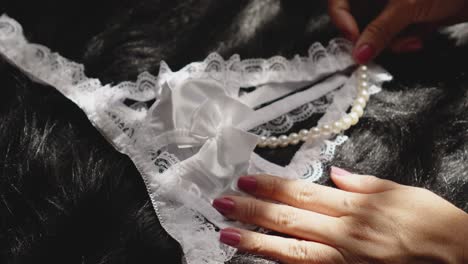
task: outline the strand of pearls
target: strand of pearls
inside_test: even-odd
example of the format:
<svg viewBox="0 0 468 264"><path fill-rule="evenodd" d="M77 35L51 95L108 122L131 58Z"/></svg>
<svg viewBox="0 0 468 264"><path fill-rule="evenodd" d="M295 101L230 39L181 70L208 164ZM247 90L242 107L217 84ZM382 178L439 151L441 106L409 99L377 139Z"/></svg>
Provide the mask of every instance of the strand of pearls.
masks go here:
<svg viewBox="0 0 468 264"><path fill-rule="evenodd" d="M289 135L282 135L278 137L273 136L271 137L262 137L257 147L264 148L268 147L273 149L279 147L286 147L290 145L298 145L301 141L304 142L311 138L313 139L330 136L332 134L338 134L349 129L352 126L356 125L364 114L364 110L369 100L370 95L369 92L369 83L368 66L360 66L357 73L358 75L358 95L353 104L351 111L341 119L331 124L323 125L318 127L314 127L310 129L304 129L297 133L292 133Z"/></svg>

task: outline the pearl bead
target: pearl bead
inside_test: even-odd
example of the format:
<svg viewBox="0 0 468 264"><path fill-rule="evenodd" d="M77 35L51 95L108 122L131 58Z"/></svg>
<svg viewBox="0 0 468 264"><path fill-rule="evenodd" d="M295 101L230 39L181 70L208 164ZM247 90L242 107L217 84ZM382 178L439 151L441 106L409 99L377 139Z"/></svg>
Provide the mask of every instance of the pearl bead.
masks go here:
<svg viewBox="0 0 468 264"><path fill-rule="evenodd" d="M321 130L320 128L316 127L315 127L311 129L310 133L312 138L316 138L320 136L322 131Z"/></svg>
<svg viewBox="0 0 468 264"><path fill-rule="evenodd" d="M354 104L355 106L358 105L362 107L363 108L365 108L367 104L367 100L366 99L362 97L358 97L355 101Z"/></svg>
<svg viewBox="0 0 468 264"><path fill-rule="evenodd" d="M301 142L301 137L296 133L291 133L291 135L289 135L289 140L291 144L291 145L295 146L295 145L299 144L300 140Z"/></svg>
<svg viewBox="0 0 468 264"><path fill-rule="evenodd" d="M288 136L284 135L283 135L279 137L279 143L281 147L287 147L289 144L289 140Z"/></svg>
<svg viewBox="0 0 468 264"><path fill-rule="evenodd" d="M268 138L264 136L262 136L260 141L258 145L260 148L264 148L268 146L267 142Z"/></svg>
<svg viewBox="0 0 468 264"><path fill-rule="evenodd" d="M344 123L343 123L340 121L336 121L333 125L333 133L336 133L337 134L343 131L344 129Z"/></svg>
<svg viewBox="0 0 468 264"><path fill-rule="evenodd" d="M303 129L299 132L299 136L302 138L307 138L309 135L309 130L305 129Z"/></svg>
<svg viewBox="0 0 468 264"><path fill-rule="evenodd" d="M300 130L299 133L292 133L288 136L286 135L282 135L278 137L266 137L262 136L258 144L258 146L262 148L267 147L274 149L278 147L286 147L290 145L297 145L302 141L306 141L310 139L319 138L323 136L328 136L332 133L338 134L357 124L364 113L364 109L367 105L367 103L370 98L369 88L371 84L367 81L371 78L368 73L368 66L363 65L358 68L357 77L358 94L354 102L350 113L344 116L340 119L330 124L322 125L318 127L311 128L310 130L304 129Z"/></svg>
<svg viewBox="0 0 468 264"><path fill-rule="evenodd" d="M351 112L348 116L349 116L351 120L351 124L352 126L356 125L359 121L359 117L355 112Z"/></svg>
<svg viewBox="0 0 468 264"><path fill-rule="evenodd" d="M296 133L291 133L289 136L290 143L291 145L295 145L299 144L300 140L300 136Z"/></svg>
<svg viewBox="0 0 468 264"><path fill-rule="evenodd" d="M368 90L364 89L362 90L360 90L359 94L358 92L358 96L363 98L367 101L368 101L370 97L370 92L369 94Z"/></svg>
<svg viewBox="0 0 468 264"><path fill-rule="evenodd" d="M350 128L352 124L352 119L348 116L344 116L342 119L343 126L344 130L346 130Z"/></svg>
<svg viewBox="0 0 468 264"><path fill-rule="evenodd" d="M323 125L321 128L322 132L320 133L325 136L329 136L331 134L332 130L331 126L329 125Z"/></svg>
<svg viewBox="0 0 468 264"><path fill-rule="evenodd" d="M351 111L355 113L360 117L362 117L364 112L364 111L363 107L359 105L355 105L352 109Z"/></svg>
<svg viewBox="0 0 468 264"><path fill-rule="evenodd" d="M289 143L294 146L299 144L300 142L300 140L294 140Z"/></svg>
<svg viewBox="0 0 468 264"><path fill-rule="evenodd" d="M359 90L364 90L369 88L369 83L365 81L361 81L363 82L360 82L358 86Z"/></svg>
<svg viewBox="0 0 468 264"><path fill-rule="evenodd" d="M270 137L268 141L268 145L270 148L274 148L278 147L279 142L277 137Z"/></svg>
<svg viewBox="0 0 468 264"><path fill-rule="evenodd" d="M302 141L306 142L309 138L309 130L304 129L299 132L299 137L300 135L301 141Z"/></svg>
<svg viewBox="0 0 468 264"><path fill-rule="evenodd" d="M300 136L296 133L291 133L289 137L290 142L291 141L300 140Z"/></svg>

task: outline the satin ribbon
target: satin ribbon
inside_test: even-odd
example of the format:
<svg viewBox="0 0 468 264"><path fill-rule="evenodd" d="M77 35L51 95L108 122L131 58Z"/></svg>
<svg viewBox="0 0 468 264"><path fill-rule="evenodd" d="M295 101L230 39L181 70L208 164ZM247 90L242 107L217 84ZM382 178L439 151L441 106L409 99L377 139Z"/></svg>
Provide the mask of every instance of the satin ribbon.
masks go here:
<svg viewBox="0 0 468 264"><path fill-rule="evenodd" d="M194 112L191 118L191 126L190 131L198 137L205 138L207 141L200 152L208 151L212 155L219 161L219 165L224 166L230 166L248 162L251 154L255 148L259 139L257 136L237 128L240 123L246 119L254 115L254 111L245 105L227 96L215 99L207 100Z"/></svg>

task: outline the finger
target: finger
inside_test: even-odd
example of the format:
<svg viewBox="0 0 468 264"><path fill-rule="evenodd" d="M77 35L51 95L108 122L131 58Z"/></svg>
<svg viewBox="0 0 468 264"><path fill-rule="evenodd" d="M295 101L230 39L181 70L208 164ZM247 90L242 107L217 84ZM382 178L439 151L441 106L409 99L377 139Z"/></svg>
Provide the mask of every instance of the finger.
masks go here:
<svg viewBox="0 0 468 264"><path fill-rule="evenodd" d="M354 42L358 39L359 35L359 28L356 21L352 15L350 5L348 0L328 0L328 6L329 14L332 21L339 30L344 34L346 38Z"/></svg>
<svg viewBox="0 0 468 264"><path fill-rule="evenodd" d="M424 45L422 38L418 36L406 36L408 37L403 37L396 39L392 42L390 46L390 50L395 53L405 53L414 52L418 51L422 49Z"/></svg>
<svg viewBox="0 0 468 264"><path fill-rule="evenodd" d="M242 190L247 192L255 196L280 202L294 207L312 211L322 214L337 217L349 214L351 209L348 205L352 204L352 200L357 198L355 194L347 192L337 189L301 180L287 180L274 176L264 175L251 176L241 177L238 182L238 187Z"/></svg>
<svg viewBox="0 0 468 264"><path fill-rule="evenodd" d="M217 199L213 202L213 206L227 217L233 219L246 223L264 227L268 229L303 239L312 240L323 243L334 245L335 241L339 241L342 222L336 218L284 205L270 203L247 197L226 197Z"/></svg>
<svg viewBox="0 0 468 264"><path fill-rule="evenodd" d="M403 8L403 6L397 2L391 2L375 20L370 23L365 29L361 35L356 45L353 56L358 63L364 64L375 58L391 41L396 35L404 29L412 22L411 13L408 8Z"/></svg>
<svg viewBox="0 0 468 264"><path fill-rule="evenodd" d="M437 31L441 26L437 23L426 23L420 24L414 26L410 26L403 36L401 36L392 41L390 48L392 51L397 53L410 52L418 51L424 48L424 41L432 34Z"/></svg>
<svg viewBox="0 0 468 264"><path fill-rule="evenodd" d="M331 172L331 177L334 183L341 189L346 191L359 193L364 194L369 194L378 193L393 190L402 186L391 181L378 178L374 176L362 175L353 174L345 170L336 167L332 167Z"/></svg>
<svg viewBox="0 0 468 264"><path fill-rule="evenodd" d="M391 42L390 48L393 52L397 53L401 53L418 51L424 48L424 40L431 34L437 31L439 27L439 24L429 23L425 23L412 26L405 30L404 35L398 37Z"/></svg>
<svg viewBox="0 0 468 264"><path fill-rule="evenodd" d="M309 263L338 264L345 263L344 259L340 252L334 248L323 244L306 241L302 241L290 238L285 238L257 233L249 231L229 228L221 230L220 235L220 241L228 245L253 254L266 256L280 261L283 263Z"/></svg>

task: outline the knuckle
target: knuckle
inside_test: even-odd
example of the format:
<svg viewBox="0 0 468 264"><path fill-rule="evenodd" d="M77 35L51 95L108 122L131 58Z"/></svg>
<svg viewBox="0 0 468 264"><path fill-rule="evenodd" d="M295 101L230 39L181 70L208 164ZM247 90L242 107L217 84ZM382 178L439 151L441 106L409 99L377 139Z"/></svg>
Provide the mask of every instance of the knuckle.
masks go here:
<svg viewBox="0 0 468 264"><path fill-rule="evenodd" d="M348 237L352 240L361 242L365 242L374 241L374 231L367 221L362 219L354 219L344 227L344 231L347 236Z"/></svg>
<svg viewBox="0 0 468 264"><path fill-rule="evenodd" d="M297 212L295 212L294 210L284 209L283 209L278 212L278 213L275 220L275 224L276 224L283 227L293 227L297 222Z"/></svg>
<svg viewBox="0 0 468 264"><path fill-rule="evenodd" d="M430 5L422 4L420 0L406 0L405 3L405 8L411 12L413 16L413 21L416 22L421 22L425 20L425 19L429 17L431 10Z"/></svg>
<svg viewBox="0 0 468 264"><path fill-rule="evenodd" d="M293 198L296 202L303 203L312 203L315 199L314 194L317 192L314 192L312 187L308 184L302 183L297 183L299 184L298 191L294 194Z"/></svg>
<svg viewBox="0 0 468 264"><path fill-rule="evenodd" d="M244 219L254 219L258 214L258 205L257 201L253 199L249 199L246 203L244 209L241 213L241 217Z"/></svg>
<svg viewBox="0 0 468 264"><path fill-rule="evenodd" d="M413 21L416 22L425 21L429 16L430 11L429 10L425 8L419 8L421 7L417 8L416 8L414 12Z"/></svg>
<svg viewBox="0 0 468 264"><path fill-rule="evenodd" d="M351 212L358 210L362 207L362 205L363 201L360 199L356 197L351 195L348 195L344 197L342 201L343 207L346 211Z"/></svg>
<svg viewBox="0 0 468 264"><path fill-rule="evenodd" d="M349 228L347 232L348 237L356 241L370 241L370 237L369 233L365 227L354 226L353 228Z"/></svg>
<svg viewBox="0 0 468 264"><path fill-rule="evenodd" d="M265 238L264 240L263 236L255 236L253 237L252 237L249 244L249 248L248 250L255 253L261 253L265 252Z"/></svg>
<svg viewBox="0 0 468 264"><path fill-rule="evenodd" d="M311 247L307 242L303 241L298 241L295 243L290 244L287 248L287 254L292 261L295 261L292 263L307 263L322 264L339 263L343 263L343 260L340 255L325 249L320 249Z"/></svg>
<svg viewBox="0 0 468 264"><path fill-rule="evenodd" d="M312 253L311 255L311 250L307 243L302 241L298 241L294 243L293 243L288 246L288 254L289 256L297 261L308 261L311 259Z"/></svg>
<svg viewBox="0 0 468 264"><path fill-rule="evenodd" d="M382 211L380 206L379 206L377 202L376 202L372 199L368 199L367 201L363 202L361 208L367 211L368 212L367 214L369 215L381 212Z"/></svg>
<svg viewBox="0 0 468 264"><path fill-rule="evenodd" d="M263 185L263 191L265 196L270 197L274 197L278 196L279 192L279 186L281 186L281 181L279 178L275 177L268 177L270 178L266 179Z"/></svg>
<svg viewBox="0 0 468 264"><path fill-rule="evenodd" d="M367 32L369 35L373 40L385 43L388 43L390 40L390 33L388 29L385 26L378 23L372 23L366 28Z"/></svg>
<svg viewBox="0 0 468 264"><path fill-rule="evenodd" d="M376 201L375 202L373 197L369 196L362 196L362 197L351 199L353 200L349 203L352 203L352 207L354 208L354 212L358 212L362 215L370 215L378 211L380 211L380 207L379 207L377 202Z"/></svg>

